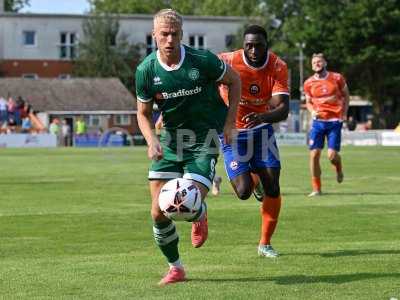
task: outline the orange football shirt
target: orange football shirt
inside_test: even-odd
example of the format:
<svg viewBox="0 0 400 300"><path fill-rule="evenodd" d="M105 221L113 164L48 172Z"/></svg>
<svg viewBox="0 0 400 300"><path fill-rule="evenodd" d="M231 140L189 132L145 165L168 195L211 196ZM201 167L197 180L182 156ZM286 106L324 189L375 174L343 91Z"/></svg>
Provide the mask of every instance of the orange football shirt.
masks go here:
<svg viewBox="0 0 400 300"><path fill-rule="evenodd" d="M279 94L284 94L289 95L288 82L288 71L286 63L270 50L268 53L268 57L265 64L258 68L250 66L245 60L243 48L238 51L222 53L218 55L226 64L230 65L233 69L239 73L242 83L242 97L238 107L236 119L236 127L243 130L245 123L241 118L251 112L262 113L268 111L268 103L272 96ZM226 104L228 104L228 88L224 85L220 85L220 93Z"/></svg>
<svg viewBox="0 0 400 300"><path fill-rule="evenodd" d="M342 120L344 104L344 97L343 90L346 84L345 78L341 74L333 72L329 72L325 78L319 78L312 76L307 79L304 84L304 92L311 100L313 110L319 113L318 119L325 120Z"/></svg>

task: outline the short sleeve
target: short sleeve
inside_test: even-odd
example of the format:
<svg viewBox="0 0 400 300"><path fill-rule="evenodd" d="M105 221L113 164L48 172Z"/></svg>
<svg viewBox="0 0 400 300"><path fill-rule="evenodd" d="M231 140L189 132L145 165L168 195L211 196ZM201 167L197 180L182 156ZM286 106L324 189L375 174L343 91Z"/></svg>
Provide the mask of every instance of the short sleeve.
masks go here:
<svg viewBox="0 0 400 300"><path fill-rule="evenodd" d="M152 101L153 99L152 95L150 95L150 92L148 86L148 82L145 69L139 66L136 71L135 75L136 95L138 101L146 103Z"/></svg>
<svg viewBox="0 0 400 300"><path fill-rule="evenodd" d="M303 88L305 95L308 95L306 96L311 97L310 89L310 85L308 80L304 83Z"/></svg>
<svg viewBox="0 0 400 300"><path fill-rule="evenodd" d="M227 69L225 62L209 51L206 51L206 59L203 63L204 68L206 72L208 78L215 81L219 81L222 79L226 72L226 67Z"/></svg>
<svg viewBox="0 0 400 300"><path fill-rule="evenodd" d="M341 91L343 90L346 84L346 81L343 75L339 74L338 75L338 81L337 79L338 85Z"/></svg>
<svg viewBox="0 0 400 300"><path fill-rule="evenodd" d="M272 89L272 96L274 95L281 94L285 94L289 95L288 80L288 71L287 66L284 62L279 59L278 59L275 66L274 71L274 81Z"/></svg>

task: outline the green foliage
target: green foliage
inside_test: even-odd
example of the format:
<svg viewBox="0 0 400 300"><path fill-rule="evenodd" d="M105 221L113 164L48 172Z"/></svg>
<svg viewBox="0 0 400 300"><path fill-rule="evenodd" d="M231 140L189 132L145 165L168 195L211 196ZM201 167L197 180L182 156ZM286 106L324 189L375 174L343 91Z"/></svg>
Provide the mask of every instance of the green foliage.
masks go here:
<svg viewBox="0 0 400 300"><path fill-rule="evenodd" d="M354 1L318 0L309 1L305 0L294 1L284 0L272 0L268 2L272 11L278 11L277 17L283 21L279 42L278 53L287 54L292 58L298 50L295 43L306 42L305 53L309 59L312 53L321 52L325 53L329 63L329 69L344 73L348 81L351 93L362 95L373 101L376 113L381 115L383 121L383 103L389 101L395 102L400 100L400 78L399 74L400 66L400 8L398 0L377 1L365 0ZM297 61L288 59L293 69L297 71ZM305 65L308 67L309 63L308 58Z"/></svg>
<svg viewBox="0 0 400 300"><path fill-rule="evenodd" d="M100 12L125 13L147 13L152 14L162 8L171 7L183 14L196 15L236 15L249 17L249 23L259 23L267 28L271 48L287 62L291 71L292 98L299 98L299 51L298 44L305 43L305 75L311 75L309 59L313 52L323 52L327 57L329 64L329 69L343 73L347 79L351 93L363 96L371 100L374 104L375 111L382 121L381 126L387 125L388 116L383 114L383 107L385 102L392 102L392 107L397 106L400 112L400 9L399 0L388 0L384 1L362 0L355 1L341 0L253 0L246 1L222 0L187 1L183 0L172 0L168 1L156 0L141 1L133 0L92 0L94 10ZM239 32L234 47L242 47L242 36Z"/></svg>
<svg viewBox="0 0 400 300"><path fill-rule="evenodd" d="M119 30L119 22L117 18L104 15L95 15L86 20L83 25L84 39L79 45L79 57L75 62L74 75L80 77L118 77L129 90L133 91L134 77L134 70L140 58L140 45L137 44L133 45L128 42L125 34Z"/></svg>
<svg viewBox="0 0 400 300"><path fill-rule="evenodd" d="M4 7L5 11L13 12L17 12L22 8L25 6L29 6L30 0L5 0ZM4 0L0 0L3 1L4 1Z"/></svg>
<svg viewBox="0 0 400 300"><path fill-rule="evenodd" d="M190 0L150 0L146 1L134 0L90 0L96 12L121 13L137 13L154 14L159 10L165 8L172 8L185 15L214 15L237 16L248 16L257 14L260 1L258 0L206 0L202 1Z"/></svg>

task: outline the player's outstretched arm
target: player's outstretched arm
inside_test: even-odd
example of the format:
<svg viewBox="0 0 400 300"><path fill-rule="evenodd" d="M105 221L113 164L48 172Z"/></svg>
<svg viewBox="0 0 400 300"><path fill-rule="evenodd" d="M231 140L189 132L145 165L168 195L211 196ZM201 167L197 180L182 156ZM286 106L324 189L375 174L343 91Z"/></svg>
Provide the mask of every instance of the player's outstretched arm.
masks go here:
<svg viewBox="0 0 400 300"><path fill-rule="evenodd" d="M244 116L241 120L246 123L245 128L251 128L258 125L262 123L274 123L282 121L287 119L289 111L289 95L283 94L279 94L272 97L270 101L272 105L272 109L264 113L258 113L252 112Z"/></svg>
<svg viewBox="0 0 400 300"><path fill-rule="evenodd" d="M229 93L228 94L229 107L227 117L225 122L224 131L224 142L227 144L231 144L232 139L235 129L235 124L237 109L237 107L241 98L241 82L239 74L235 71L227 64L227 69L225 74L220 82L228 86Z"/></svg>
<svg viewBox="0 0 400 300"><path fill-rule="evenodd" d="M138 101L138 110L137 114L138 122L139 127L147 143L148 147L148 156L150 159L157 160L161 159L163 156L163 152L159 141L156 135L154 130L154 126L152 120L153 102L142 102Z"/></svg>

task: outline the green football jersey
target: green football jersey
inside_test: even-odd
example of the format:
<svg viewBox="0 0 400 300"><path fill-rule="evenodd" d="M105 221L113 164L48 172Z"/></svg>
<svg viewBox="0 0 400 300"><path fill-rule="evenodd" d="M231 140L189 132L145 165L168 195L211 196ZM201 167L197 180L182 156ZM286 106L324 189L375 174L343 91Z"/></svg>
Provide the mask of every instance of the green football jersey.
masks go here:
<svg viewBox="0 0 400 300"><path fill-rule="evenodd" d="M227 108L219 94L217 83L224 75L226 71L226 64L208 50L197 50L181 45L181 60L176 67L172 68L161 62L158 52L152 52L138 67L136 73L136 92L138 101L145 102L155 102L161 111L165 130L162 134L161 141L165 142L167 133L171 136L173 141L168 143L173 146L177 133L181 129L189 130L195 134L195 144L199 145L203 143L211 128L220 133L224 125Z"/></svg>

